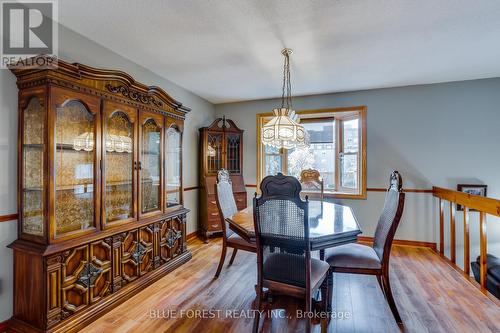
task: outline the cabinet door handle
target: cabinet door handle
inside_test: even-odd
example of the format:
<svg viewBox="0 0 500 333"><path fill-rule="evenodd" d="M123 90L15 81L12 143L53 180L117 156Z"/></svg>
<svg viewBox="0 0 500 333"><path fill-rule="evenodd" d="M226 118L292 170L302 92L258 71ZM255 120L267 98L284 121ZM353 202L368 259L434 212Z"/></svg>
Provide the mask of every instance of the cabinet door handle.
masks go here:
<svg viewBox="0 0 500 333"><path fill-rule="evenodd" d="M218 216L218 213L211 213L212 216Z"/></svg>
<svg viewBox="0 0 500 333"><path fill-rule="evenodd" d="M210 201L210 203L215 205L216 203L216 201Z"/></svg>
<svg viewBox="0 0 500 333"><path fill-rule="evenodd" d="M142 170L142 164L140 160L138 163L138 170Z"/></svg>
<svg viewBox="0 0 500 333"><path fill-rule="evenodd" d="M137 170L138 169L137 165L137 161L134 161L134 170Z"/></svg>
<svg viewBox="0 0 500 333"><path fill-rule="evenodd" d="M237 199L237 202L243 202L243 199Z"/></svg>

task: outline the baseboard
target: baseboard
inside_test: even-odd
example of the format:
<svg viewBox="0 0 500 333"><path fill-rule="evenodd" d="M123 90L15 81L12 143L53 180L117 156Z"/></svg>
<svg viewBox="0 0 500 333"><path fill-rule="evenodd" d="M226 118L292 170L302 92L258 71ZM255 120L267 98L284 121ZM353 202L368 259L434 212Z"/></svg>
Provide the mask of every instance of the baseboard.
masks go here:
<svg viewBox="0 0 500 333"><path fill-rule="evenodd" d="M8 328L10 323L10 319L6 320L4 322L0 322L0 333L2 333L6 332Z"/></svg>
<svg viewBox="0 0 500 333"><path fill-rule="evenodd" d="M432 249L430 250L436 251L437 248L436 243L419 241L405 240L395 239L392 244L399 245L407 246L422 247L426 247ZM372 243L374 239L373 237L358 236L358 241L363 242Z"/></svg>
<svg viewBox="0 0 500 333"><path fill-rule="evenodd" d="M198 237L198 230L195 231L186 235L186 242L190 241Z"/></svg>

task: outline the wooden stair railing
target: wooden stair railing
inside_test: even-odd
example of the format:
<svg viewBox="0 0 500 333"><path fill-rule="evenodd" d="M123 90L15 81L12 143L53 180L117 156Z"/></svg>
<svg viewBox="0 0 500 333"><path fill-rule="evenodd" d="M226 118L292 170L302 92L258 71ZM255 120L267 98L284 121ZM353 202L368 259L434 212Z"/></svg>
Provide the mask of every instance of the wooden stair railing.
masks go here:
<svg viewBox="0 0 500 333"><path fill-rule="evenodd" d="M433 196L439 198L439 244L439 252L444 257L444 204L447 200L450 204L450 261L456 265L456 231L455 227L456 207L457 204L462 205L463 209L463 217L464 221L463 225L464 241L464 268L463 272L467 275L470 275L470 253L469 230L469 210L472 209L479 212L480 244L480 283L482 291L486 293L487 269L487 248L486 215L489 214L500 218L500 200L491 198L468 194L463 192L437 187L433 187Z"/></svg>

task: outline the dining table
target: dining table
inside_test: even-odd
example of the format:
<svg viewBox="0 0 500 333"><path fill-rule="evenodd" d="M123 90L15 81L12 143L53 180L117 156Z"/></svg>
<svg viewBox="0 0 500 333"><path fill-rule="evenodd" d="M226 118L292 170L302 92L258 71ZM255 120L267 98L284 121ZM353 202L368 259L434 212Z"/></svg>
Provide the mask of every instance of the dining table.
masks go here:
<svg viewBox="0 0 500 333"><path fill-rule="evenodd" d="M309 201L309 209L308 213L309 221L309 234L311 251L319 251L323 254L325 249L348 243L356 242L358 235L362 233L356 218L351 207L330 202L324 201ZM255 234L253 212L253 206L250 206L225 219L230 229L244 239L250 242L255 242Z"/></svg>

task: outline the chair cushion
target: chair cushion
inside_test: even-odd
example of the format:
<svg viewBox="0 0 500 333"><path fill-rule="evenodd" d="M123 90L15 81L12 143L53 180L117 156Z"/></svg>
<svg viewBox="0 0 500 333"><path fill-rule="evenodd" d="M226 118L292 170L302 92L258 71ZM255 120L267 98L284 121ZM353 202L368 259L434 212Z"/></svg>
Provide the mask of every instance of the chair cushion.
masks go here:
<svg viewBox="0 0 500 333"><path fill-rule="evenodd" d="M242 247L247 247L256 248L256 244L254 243L247 242L245 239L241 238L238 234L234 233L227 238L228 245L238 245Z"/></svg>
<svg viewBox="0 0 500 333"><path fill-rule="evenodd" d="M487 273L493 277L491 278L493 278L500 282L500 260L497 259L497 260L488 261L487 264Z"/></svg>
<svg viewBox="0 0 500 333"><path fill-rule="evenodd" d="M325 258L331 267L353 268L381 269L381 262L375 251L372 247L355 243L351 243L331 248L325 251Z"/></svg>
<svg viewBox="0 0 500 333"><path fill-rule="evenodd" d="M500 299L500 259L491 254L487 254L487 287L488 291ZM480 256L478 256L476 261L472 262L471 266L475 279L479 284L480 280Z"/></svg>
<svg viewBox="0 0 500 333"><path fill-rule="evenodd" d="M264 279L272 280L278 282L289 284L300 287L306 287L305 256L286 253L270 253L265 259L263 266L263 275ZM325 262L311 257L311 286L317 285L326 275L329 269L329 265Z"/></svg>

